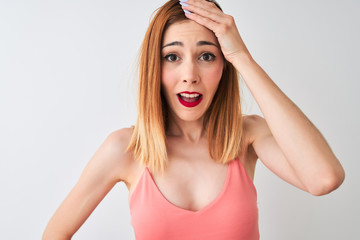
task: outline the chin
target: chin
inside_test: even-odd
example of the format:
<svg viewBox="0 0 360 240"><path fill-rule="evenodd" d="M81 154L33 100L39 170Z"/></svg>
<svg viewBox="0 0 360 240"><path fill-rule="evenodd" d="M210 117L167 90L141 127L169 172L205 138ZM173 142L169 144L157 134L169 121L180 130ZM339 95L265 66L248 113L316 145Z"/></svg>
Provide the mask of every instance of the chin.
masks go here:
<svg viewBox="0 0 360 240"><path fill-rule="evenodd" d="M202 120L204 116L204 113L199 113L197 114L193 112L189 112L187 113L181 113L177 115L178 118L184 121L188 122L192 122Z"/></svg>

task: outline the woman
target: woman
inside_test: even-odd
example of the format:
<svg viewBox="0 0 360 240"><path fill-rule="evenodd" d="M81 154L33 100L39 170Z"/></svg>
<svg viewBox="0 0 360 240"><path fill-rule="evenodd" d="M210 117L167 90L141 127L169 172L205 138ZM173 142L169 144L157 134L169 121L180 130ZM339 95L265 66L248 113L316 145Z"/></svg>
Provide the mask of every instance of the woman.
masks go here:
<svg viewBox="0 0 360 240"><path fill-rule="evenodd" d="M314 195L325 195L340 186L344 178L343 168L320 133L295 104L282 92L253 59L242 40L232 17L223 13L218 5L213 2L202 0L170 0L160 8L150 24L142 46L140 68L138 119L134 128L122 129L111 133L92 158L77 183L51 219L44 233L43 239L70 239L100 202L117 182L124 181L129 190L129 201L132 223L137 239L259 239L256 191L252 182L258 157L274 173L291 184ZM258 104L264 116L241 116L237 71L241 75Z"/></svg>

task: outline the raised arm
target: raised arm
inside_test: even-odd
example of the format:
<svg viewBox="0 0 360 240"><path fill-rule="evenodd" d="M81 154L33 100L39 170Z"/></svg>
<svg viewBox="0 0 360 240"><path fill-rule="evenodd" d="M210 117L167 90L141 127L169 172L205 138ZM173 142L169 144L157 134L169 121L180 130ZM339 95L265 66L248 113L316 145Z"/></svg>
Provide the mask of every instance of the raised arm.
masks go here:
<svg viewBox="0 0 360 240"><path fill-rule="evenodd" d="M131 161L131 157L125 153L130 133L130 129L121 129L110 134L96 152L87 165L80 177L77 183L62 203L50 220L43 234L43 240L70 239L86 220L96 207L117 182L126 180L128 167Z"/></svg>
<svg viewBox="0 0 360 240"><path fill-rule="evenodd" d="M238 70L259 106L265 118L254 116L247 118L244 125L251 134L253 148L258 156L267 167L286 181L314 195L322 195L330 192L340 186L344 179L344 170L322 135L306 116L302 112L277 86L263 70L253 59L242 40L232 17L221 12L213 3L202 0L188 0L183 8L192 13L185 16L212 30L218 38L224 56Z"/></svg>

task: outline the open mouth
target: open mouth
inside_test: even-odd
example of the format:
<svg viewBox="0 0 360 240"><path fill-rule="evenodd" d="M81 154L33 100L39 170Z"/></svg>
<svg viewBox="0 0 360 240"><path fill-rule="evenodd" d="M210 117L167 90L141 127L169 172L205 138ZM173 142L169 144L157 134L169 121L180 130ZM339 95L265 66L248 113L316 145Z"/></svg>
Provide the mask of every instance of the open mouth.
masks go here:
<svg viewBox="0 0 360 240"><path fill-rule="evenodd" d="M198 105L201 102L202 98L202 94L198 93L183 92L178 94L177 95L179 100L181 104L185 106L186 107L194 107Z"/></svg>
<svg viewBox="0 0 360 240"><path fill-rule="evenodd" d="M180 98L184 101L189 103L198 101L202 96L202 95L197 93L191 94L183 93L181 93L177 94L179 98Z"/></svg>

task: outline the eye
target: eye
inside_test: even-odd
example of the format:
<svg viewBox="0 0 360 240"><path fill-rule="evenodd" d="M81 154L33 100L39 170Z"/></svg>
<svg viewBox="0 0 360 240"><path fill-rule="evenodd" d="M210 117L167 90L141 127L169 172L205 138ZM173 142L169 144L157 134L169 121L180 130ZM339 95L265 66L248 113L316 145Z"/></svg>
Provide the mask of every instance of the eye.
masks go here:
<svg viewBox="0 0 360 240"><path fill-rule="evenodd" d="M179 58L176 54L168 54L164 57L166 61L170 62L174 62L180 59Z"/></svg>
<svg viewBox="0 0 360 240"><path fill-rule="evenodd" d="M207 61L207 62L211 62L215 60L216 56L214 54L207 52L205 53L200 56L200 60Z"/></svg>

